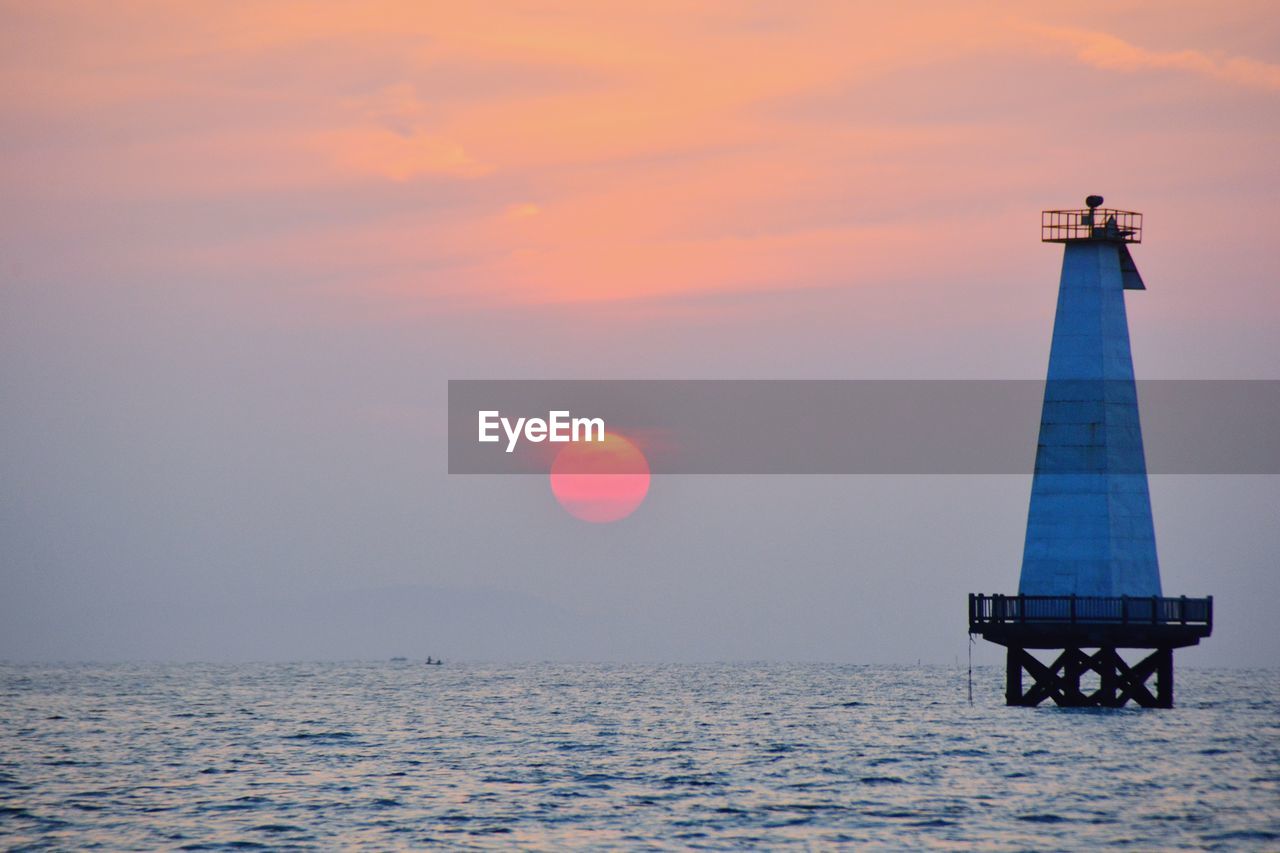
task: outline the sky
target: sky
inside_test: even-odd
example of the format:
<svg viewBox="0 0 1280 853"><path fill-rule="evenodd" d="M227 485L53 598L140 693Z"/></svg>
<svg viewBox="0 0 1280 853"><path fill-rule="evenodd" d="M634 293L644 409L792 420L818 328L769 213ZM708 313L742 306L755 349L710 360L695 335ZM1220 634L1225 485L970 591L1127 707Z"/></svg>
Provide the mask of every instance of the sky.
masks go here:
<svg viewBox="0 0 1280 853"><path fill-rule="evenodd" d="M1280 18L1270 3L874 3L137 3L0 3L0 659L292 659L408 655L498 659L965 661L964 593L1014 589L1020 561L1029 477L657 477L637 512L614 524L588 524L562 510L540 477L451 477L445 471L445 381L486 378L1043 378L1061 249L1038 242L1040 209L1078 206L1090 192L1146 216L1144 243L1133 251L1149 290L1126 296L1139 378L1279 378ZM1280 477L1158 477L1151 484L1165 592L1216 595L1216 636L1179 659L1205 665L1267 665L1280 658L1272 611L1280 596Z"/></svg>

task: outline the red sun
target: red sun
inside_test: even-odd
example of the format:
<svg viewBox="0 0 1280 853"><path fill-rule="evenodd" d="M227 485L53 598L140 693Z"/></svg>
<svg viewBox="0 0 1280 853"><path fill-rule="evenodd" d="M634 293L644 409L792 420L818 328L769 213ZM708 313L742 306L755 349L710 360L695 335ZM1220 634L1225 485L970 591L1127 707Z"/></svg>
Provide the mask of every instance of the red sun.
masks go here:
<svg viewBox="0 0 1280 853"><path fill-rule="evenodd" d="M650 470L646 457L630 439L616 433L607 433L602 442L575 442L568 445L557 455L551 467L550 484L555 498L572 515L587 522L602 523L617 521L631 514L645 498L650 484Z"/></svg>

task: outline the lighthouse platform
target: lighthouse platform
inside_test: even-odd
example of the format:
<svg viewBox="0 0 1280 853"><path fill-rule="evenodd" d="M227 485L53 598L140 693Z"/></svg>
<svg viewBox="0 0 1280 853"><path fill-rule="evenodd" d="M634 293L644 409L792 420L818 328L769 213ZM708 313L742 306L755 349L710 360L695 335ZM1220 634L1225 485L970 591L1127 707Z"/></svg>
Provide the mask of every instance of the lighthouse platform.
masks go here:
<svg viewBox="0 0 1280 853"><path fill-rule="evenodd" d="M969 631L995 644L1041 649L1067 646L1133 648L1137 649L1162 647L1177 648L1195 645L1212 633L1213 598L1119 596L1115 597L969 594Z"/></svg>
<svg viewBox="0 0 1280 853"><path fill-rule="evenodd" d="M1212 633L1213 598L1059 596L970 594L969 599L969 631L1006 648L1006 704L1032 707L1048 699L1063 707L1120 707L1130 700L1143 707L1167 708L1173 705L1173 649L1194 645ZM1130 666L1117 649L1152 650L1144 659ZM1034 649L1062 650L1051 663L1044 663L1028 651ZM1024 673L1032 678L1031 688L1023 690Z"/></svg>

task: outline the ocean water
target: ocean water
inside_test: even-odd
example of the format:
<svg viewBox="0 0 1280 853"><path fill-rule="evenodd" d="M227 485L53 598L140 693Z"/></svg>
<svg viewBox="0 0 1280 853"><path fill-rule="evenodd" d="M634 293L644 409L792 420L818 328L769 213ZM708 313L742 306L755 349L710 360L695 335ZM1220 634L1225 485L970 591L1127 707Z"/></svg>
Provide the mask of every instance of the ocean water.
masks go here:
<svg viewBox="0 0 1280 853"><path fill-rule="evenodd" d="M1275 671L1180 670L1175 710L1010 709L1001 705L1002 671L977 669L970 706L964 668L812 665L425 665L386 663L275 665L0 665L0 847L125 848L334 847L816 847L852 843L895 848L1078 849L1107 844L1147 848L1280 848L1280 679Z"/></svg>

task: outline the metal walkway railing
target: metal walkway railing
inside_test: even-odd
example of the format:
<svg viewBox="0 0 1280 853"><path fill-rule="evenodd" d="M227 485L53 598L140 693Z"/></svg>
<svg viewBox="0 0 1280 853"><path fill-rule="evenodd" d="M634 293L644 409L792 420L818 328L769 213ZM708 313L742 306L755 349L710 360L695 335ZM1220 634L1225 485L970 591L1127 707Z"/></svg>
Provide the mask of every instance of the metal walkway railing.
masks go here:
<svg viewBox="0 0 1280 853"><path fill-rule="evenodd" d="M1212 627L1213 605L1212 596L1201 598L1175 597L1121 597L1006 595L969 594L969 619L971 627L1005 623L1100 624L1191 624Z"/></svg>
<svg viewBox="0 0 1280 853"><path fill-rule="evenodd" d="M1129 243L1142 243L1142 213L1105 208L1090 209L1052 210L1042 211L1042 242L1067 242L1081 240L1104 240Z"/></svg>

